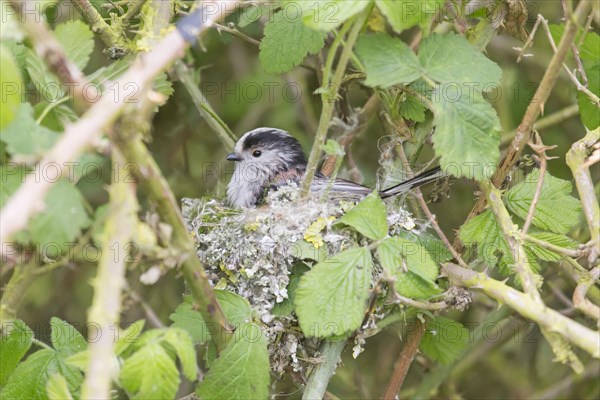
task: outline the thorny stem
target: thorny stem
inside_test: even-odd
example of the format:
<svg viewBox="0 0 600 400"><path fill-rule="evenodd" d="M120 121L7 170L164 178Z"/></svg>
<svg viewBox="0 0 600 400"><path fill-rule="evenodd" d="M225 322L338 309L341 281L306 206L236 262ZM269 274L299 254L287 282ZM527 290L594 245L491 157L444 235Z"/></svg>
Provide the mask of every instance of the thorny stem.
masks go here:
<svg viewBox="0 0 600 400"><path fill-rule="evenodd" d="M302 398L304 400L322 400L325 393L330 379L334 372L341 357L341 354L346 344L346 340L339 340L333 341L325 340L322 344L319 350L323 359L323 361L315 367L311 373L305 388Z"/></svg>
<svg viewBox="0 0 600 400"><path fill-rule="evenodd" d="M590 173L588 159L588 154L600 140L600 127L592 131L588 132L585 137L573 144L566 156L566 161L573 174L591 236L590 262L595 262L600 254L600 207L595 193L593 180ZM592 164L600 159L600 151L596 150L589 158Z"/></svg>
<svg viewBox="0 0 600 400"><path fill-rule="evenodd" d="M94 296L92 304L88 312L88 323L95 323L102 332L107 332L119 322L121 309L121 299L122 291L125 285L126 257L125 250L134 233L134 228L137 222L136 214L138 206L135 194L136 190L135 185L123 179L113 178L126 175L127 171L124 167L127 161L116 148L113 148L113 166L119 170L119 174L112 174L113 181L109 190L110 201L101 241L101 247L104 251L98 266L98 273L94 281ZM110 335L101 335L99 339L91 341L88 348L90 354L85 376L85 381L82 388L82 398L88 398L101 399L110 397L111 379L115 371L111 368L112 363L114 341Z"/></svg>
<svg viewBox="0 0 600 400"><path fill-rule="evenodd" d="M312 181L316 172L327 134L328 129L333 113L337 94L341 84L343 76L352 53L352 49L367 17L370 13L372 6L357 17L345 24L353 24L348 35L347 41L340 56L333 78L330 83L324 80L323 85L328 90L321 95L323 104L319 123L309 158L306 173L302 185L302 190L305 196L309 194ZM324 78L330 72L325 67ZM333 94L327 92L333 90Z"/></svg>
<svg viewBox="0 0 600 400"><path fill-rule="evenodd" d="M514 289L502 282L492 279L485 274L466 269L451 263L443 264L442 272L448 276L452 284L480 291L499 302L507 305L525 317L533 321L550 332L556 333L587 352L595 358L600 358L600 343L598 339L598 332L592 330L536 301L530 296Z"/></svg>
<svg viewBox="0 0 600 400"><path fill-rule="evenodd" d="M497 188L503 183L513 166L521 156L526 144L529 140L536 120L542 111L558 78L560 71L570 49L571 43L573 43L578 28L582 23L587 15L591 5L591 0L581 0L578 5L573 15L568 18L566 24L565 31L554 55L551 60L537 89L518 127L514 138L504 158L498 167L493 178L493 183ZM483 210L486 199L482 195L467 218L467 221L478 214Z"/></svg>
<svg viewBox="0 0 600 400"><path fill-rule="evenodd" d="M227 125L212 108L196 83L188 67L181 61L175 62L175 70L179 78L192 98L194 104L204 120L218 136L224 146L229 150L233 149L237 139Z"/></svg>
<svg viewBox="0 0 600 400"><path fill-rule="evenodd" d="M211 335L219 352L223 350L226 344L232 336L233 330L216 299L214 291L208 280L204 268L195 251L195 243L186 228L174 195L156 163L146 147L139 138L119 138L117 144L127 159L135 165L142 189L156 205L162 220L173 227L173 246L179 250L182 272L200 312L208 327L215 328L216 332Z"/></svg>
<svg viewBox="0 0 600 400"><path fill-rule="evenodd" d="M595 284L600 276L600 267L594 267L584 279L580 279L573 295L573 305L582 312L600 323L600 308L589 301L586 297L586 295L591 286Z"/></svg>
<svg viewBox="0 0 600 400"><path fill-rule="evenodd" d="M111 53L118 55L124 55L127 49L126 38L105 21L101 15L88 0L70 0L86 22L91 28L94 33L98 34L102 41L111 48Z"/></svg>
<svg viewBox="0 0 600 400"><path fill-rule="evenodd" d="M402 349L394 366L394 369L386 390L383 396L383 400L394 400L396 397L402 385L418 349L420 343L425 332L425 325L418 319L415 320L415 329L411 329L407 335L407 339Z"/></svg>
<svg viewBox="0 0 600 400"><path fill-rule="evenodd" d="M229 25L214 24L214 26L218 32L224 31L249 43L253 45L258 46L260 45L260 41L257 40L249 36L237 29L238 28L227 26Z"/></svg>
<svg viewBox="0 0 600 400"><path fill-rule="evenodd" d="M490 205L500 227L508 243L512 253L516 272L519 277L525 292L536 302L541 304L542 300L538 290L537 282L534 271L529 264L521 239L516 235L517 227L513 222L501 198L500 191L493 186L490 182L481 182L481 186Z"/></svg>

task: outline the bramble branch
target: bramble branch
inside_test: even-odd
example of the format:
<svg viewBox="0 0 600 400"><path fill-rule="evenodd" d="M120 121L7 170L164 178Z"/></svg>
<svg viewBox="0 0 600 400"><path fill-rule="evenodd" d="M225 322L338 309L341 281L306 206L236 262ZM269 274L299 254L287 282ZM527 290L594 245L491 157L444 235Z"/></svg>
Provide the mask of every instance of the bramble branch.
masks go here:
<svg viewBox="0 0 600 400"><path fill-rule="evenodd" d="M110 201L101 241L101 249L116 249L116 251L104 251L99 263L97 276L94 280L94 297L88 313L88 322L96 323L101 332L107 332L119 322L121 310L121 298L123 289L125 285L126 258L125 245L132 239L137 221L137 214L136 186L123 180L113 178L127 175L126 160L120 153L118 149L112 148L113 166L119 169L119 174L112 174L113 181L109 190ZM110 397L111 377L115 372L110 367L113 363L113 353L114 339L108 335L100 335L99 339L91 341L88 348L89 352L89 360L85 375L85 380L82 390L82 398L88 398L101 399Z"/></svg>
<svg viewBox="0 0 600 400"><path fill-rule="evenodd" d="M596 358L600 358L600 342L598 338L599 333L588 328L549 308L542 303L536 301L530 296L514 289L502 282L492 279L485 274L466 269L451 263L443 264L442 271L448 276L452 284L480 291L501 303L508 305L520 314L536 323L550 332L559 334L573 344L584 350Z"/></svg>

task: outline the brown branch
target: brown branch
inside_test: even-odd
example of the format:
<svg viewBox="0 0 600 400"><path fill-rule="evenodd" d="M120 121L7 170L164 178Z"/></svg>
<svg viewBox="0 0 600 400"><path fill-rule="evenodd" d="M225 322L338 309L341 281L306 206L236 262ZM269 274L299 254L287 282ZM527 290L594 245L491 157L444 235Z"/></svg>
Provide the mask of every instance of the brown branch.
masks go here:
<svg viewBox="0 0 600 400"><path fill-rule="evenodd" d="M425 332L425 325L418 319L415 320L415 329L410 331L407 336L407 340L402 348L394 367L391 378L389 382L386 390L383 396L383 400L394 400L396 397L402 385L418 349L420 343Z"/></svg>
<svg viewBox="0 0 600 400"><path fill-rule="evenodd" d="M513 166L520 157L527 143L530 139L534 124L540 114L543 110L544 105L548 99L557 80L561 69L573 42L579 25L581 25L587 15L591 5L590 0L581 0L578 5L573 15L567 19L564 35L563 35L555 53L551 60L537 89L520 123L515 136L506 154L497 169L493 178L493 182L496 187L500 187L508 175ZM482 211L486 202L485 197L481 196L478 200L476 204L467 218L468 220Z"/></svg>

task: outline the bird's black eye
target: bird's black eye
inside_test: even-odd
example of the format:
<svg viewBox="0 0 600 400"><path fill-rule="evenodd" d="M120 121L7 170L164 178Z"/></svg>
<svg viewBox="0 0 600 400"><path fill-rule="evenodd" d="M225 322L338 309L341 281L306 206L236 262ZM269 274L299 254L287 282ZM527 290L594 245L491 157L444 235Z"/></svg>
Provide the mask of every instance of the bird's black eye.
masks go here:
<svg viewBox="0 0 600 400"><path fill-rule="evenodd" d="M256 150L254 151L253 151L252 155L255 157L260 157L262 153L260 150Z"/></svg>

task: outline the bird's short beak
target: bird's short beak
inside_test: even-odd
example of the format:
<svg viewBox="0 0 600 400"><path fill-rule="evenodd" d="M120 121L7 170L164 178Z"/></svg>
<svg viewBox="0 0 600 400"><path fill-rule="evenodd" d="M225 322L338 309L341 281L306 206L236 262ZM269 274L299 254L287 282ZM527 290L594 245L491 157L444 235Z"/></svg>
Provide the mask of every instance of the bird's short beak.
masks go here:
<svg viewBox="0 0 600 400"><path fill-rule="evenodd" d="M241 161L241 160L240 156L235 153L230 153L226 158L226 160L231 161Z"/></svg>

